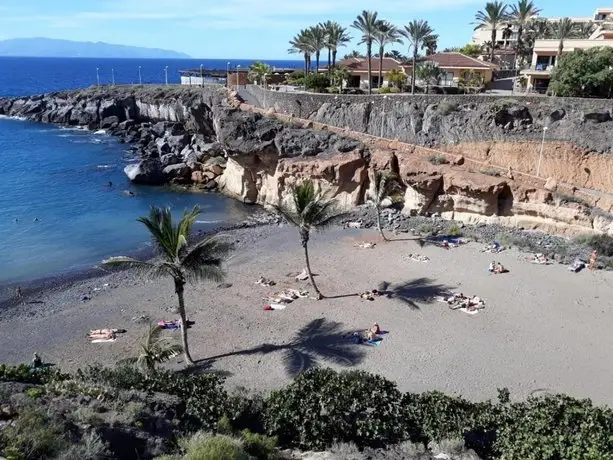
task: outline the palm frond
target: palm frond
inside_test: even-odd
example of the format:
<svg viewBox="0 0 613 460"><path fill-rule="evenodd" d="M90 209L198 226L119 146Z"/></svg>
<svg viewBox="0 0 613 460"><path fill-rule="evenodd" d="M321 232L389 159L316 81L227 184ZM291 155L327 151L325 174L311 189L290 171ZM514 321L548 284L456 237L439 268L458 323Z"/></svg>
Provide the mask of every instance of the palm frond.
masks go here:
<svg viewBox="0 0 613 460"><path fill-rule="evenodd" d="M296 226L300 226L300 222L301 220L300 215L297 214L293 209L289 209L286 205L269 205L273 211L292 225Z"/></svg>
<svg viewBox="0 0 613 460"><path fill-rule="evenodd" d="M223 263L227 258L228 254L232 249L232 245L222 241L215 237L211 237L202 241L187 250L180 262L185 278L192 281L201 280L209 280L219 282L224 278L224 272L221 267Z"/></svg>
<svg viewBox="0 0 613 460"><path fill-rule="evenodd" d="M152 277L159 277L171 274L172 270L168 264L142 261L126 256L114 256L102 261L102 264L114 267L128 268L133 269L142 274Z"/></svg>
<svg viewBox="0 0 613 460"><path fill-rule="evenodd" d="M169 208L162 209L152 205L150 209L150 213L148 217L141 217L136 220L145 225L151 234L154 243L156 247L167 259L172 260L175 258L177 243L177 237L173 229L171 212Z"/></svg>

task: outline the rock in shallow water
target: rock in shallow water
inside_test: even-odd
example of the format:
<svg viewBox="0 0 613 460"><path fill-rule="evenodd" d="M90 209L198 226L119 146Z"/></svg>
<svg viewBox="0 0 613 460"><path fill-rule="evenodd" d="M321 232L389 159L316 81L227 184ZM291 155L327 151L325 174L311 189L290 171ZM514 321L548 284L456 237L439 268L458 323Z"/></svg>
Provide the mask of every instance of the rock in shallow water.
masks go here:
<svg viewBox="0 0 613 460"><path fill-rule="evenodd" d="M128 177L131 182L149 185L162 185L165 181L160 162L155 159L145 159L138 163L129 165L124 168L124 172Z"/></svg>

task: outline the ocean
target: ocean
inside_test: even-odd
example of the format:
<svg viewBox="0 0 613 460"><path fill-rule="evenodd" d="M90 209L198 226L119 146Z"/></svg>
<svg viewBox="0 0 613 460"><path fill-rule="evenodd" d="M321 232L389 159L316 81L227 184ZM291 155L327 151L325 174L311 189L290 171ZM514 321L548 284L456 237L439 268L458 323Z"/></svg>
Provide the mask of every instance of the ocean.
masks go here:
<svg viewBox="0 0 613 460"><path fill-rule="evenodd" d="M149 205L170 206L178 216L184 209L198 205L203 210L198 228L205 231L232 224L244 219L254 209L221 195L181 192L163 188L131 185L123 173L123 166L138 159L113 137L81 130L67 129L25 121L3 118L0 124L0 285L11 284L88 269L110 255L123 255L148 248L150 243L146 229L135 219L148 213ZM96 66L103 84L110 76L110 69L114 69L116 83L132 83L140 65L143 83L162 83L164 78L164 66L169 66L169 80L174 83L179 82L178 69L197 68L202 62L207 68L224 67L227 61L98 59L0 58L0 97L25 95L84 87L96 83ZM275 64L280 67L289 64L281 61ZM241 65L249 65L249 61L240 61ZM135 196L128 196L127 190L134 192Z"/></svg>

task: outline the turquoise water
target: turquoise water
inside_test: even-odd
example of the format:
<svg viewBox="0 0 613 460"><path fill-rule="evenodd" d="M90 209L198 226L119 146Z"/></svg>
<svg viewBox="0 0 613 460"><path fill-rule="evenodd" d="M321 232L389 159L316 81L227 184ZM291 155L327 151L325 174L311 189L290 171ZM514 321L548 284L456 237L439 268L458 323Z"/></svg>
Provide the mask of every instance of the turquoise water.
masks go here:
<svg viewBox="0 0 613 460"><path fill-rule="evenodd" d="M136 159L125 144L120 144L114 137L77 130L70 130L18 120L0 118L0 284L37 278L90 267L107 256L124 254L145 248L150 244L144 227L135 220L138 216L146 214L150 205L171 206L177 213L198 204L203 211L199 224L201 229L209 230L241 220L250 212L246 206L218 194L183 193L160 188L131 185L123 173L123 166ZM128 189L136 195L131 197L123 192Z"/></svg>

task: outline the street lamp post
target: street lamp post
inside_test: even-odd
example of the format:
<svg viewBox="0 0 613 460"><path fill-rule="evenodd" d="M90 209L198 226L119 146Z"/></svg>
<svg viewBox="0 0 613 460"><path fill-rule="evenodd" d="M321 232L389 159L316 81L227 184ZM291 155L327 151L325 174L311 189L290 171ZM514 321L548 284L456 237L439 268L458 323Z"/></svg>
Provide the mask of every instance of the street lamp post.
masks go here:
<svg viewBox="0 0 613 460"><path fill-rule="evenodd" d="M112 86L115 86L115 77L114 68L111 69L112 75Z"/></svg>
<svg viewBox="0 0 613 460"><path fill-rule="evenodd" d="M548 127L544 125L543 130L542 140L541 144L539 158L537 166L536 176L540 178L540 171L543 153L545 137L546 132L548 129Z"/></svg>
<svg viewBox="0 0 613 460"><path fill-rule="evenodd" d="M165 74L165 85L168 85L168 66L165 66L164 70Z"/></svg>
<svg viewBox="0 0 613 460"><path fill-rule="evenodd" d="M100 84L99 69L100 68L96 67L96 72L97 86L100 86Z"/></svg>
<svg viewBox="0 0 613 460"><path fill-rule="evenodd" d="M142 79L141 66L138 66L138 73L139 81L139 85L142 85Z"/></svg>
<svg viewBox="0 0 613 460"><path fill-rule="evenodd" d="M237 65L236 70L236 90L238 94L239 88L239 77L240 65Z"/></svg>
<svg viewBox="0 0 613 460"><path fill-rule="evenodd" d="M227 64L226 82L226 87L230 88L229 87L229 82L230 68L231 62L228 61Z"/></svg>
<svg viewBox="0 0 613 460"><path fill-rule="evenodd" d="M205 86L204 85L203 68L203 64L200 64L200 79L201 87Z"/></svg>

